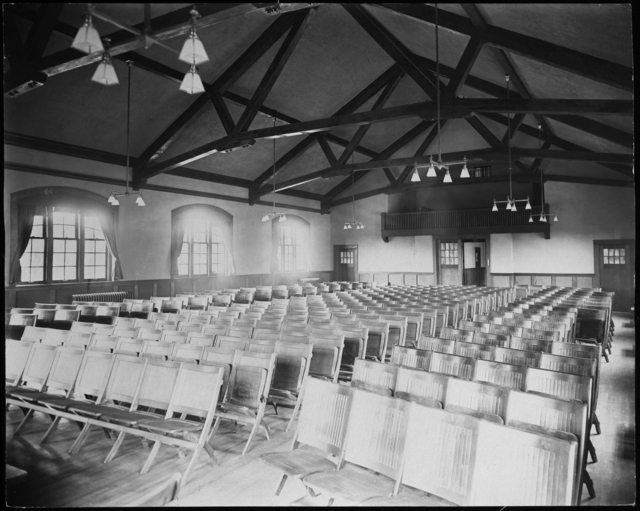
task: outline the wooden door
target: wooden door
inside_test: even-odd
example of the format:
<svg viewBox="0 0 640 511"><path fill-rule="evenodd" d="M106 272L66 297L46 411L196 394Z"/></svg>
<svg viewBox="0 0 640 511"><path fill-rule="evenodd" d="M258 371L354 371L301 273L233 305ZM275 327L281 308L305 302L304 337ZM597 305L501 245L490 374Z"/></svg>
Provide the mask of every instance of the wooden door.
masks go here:
<svg viewBox="0 0 640 511"><path fill-rule="evenodd" d="M599 287L606 292L615 292L613 304L613 311L629 312L634 305L635 277L634 271L635 265L635 240L594 240L595 272L594 286Z"/></svg>
<svg viewBox="0 0 640 511"><path fill-rule="evenodd" d="M463 275L463 254L460 240L439 240L437 252L438 274L438 284L445 285L462 285Z"/></svg>
<svg viewBox="0 0 640 511"><path fill-rule="evenodd" d="M334 245L334 280L340 281L358 282L358 245Z"/></svg>

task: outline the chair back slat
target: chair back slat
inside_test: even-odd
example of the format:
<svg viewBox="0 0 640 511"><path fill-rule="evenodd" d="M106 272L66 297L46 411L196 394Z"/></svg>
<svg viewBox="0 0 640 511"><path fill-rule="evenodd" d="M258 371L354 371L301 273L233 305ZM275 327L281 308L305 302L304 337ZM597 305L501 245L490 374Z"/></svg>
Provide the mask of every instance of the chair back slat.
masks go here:
<svg viewBox="0 0 640 511"><path fill-rule="evenodd" d="M473 380L480 381L515 389L524 390L527 366L508 364L484 360L477 360Z"/></svg>
<svg viewBox="0 0 640 511"><path fill-rule="evenodd" d="M170 404L167 410L166 418L172 418L174 413L188 414L206 419L205 425L201 431L201 435L208 435L209 429L218 399L223 380L223 371L221 367L182 363L177 378Z"/></svg>
<svg viewBox="0 0 640 511"><path fill-rule="evenodd" d="M31 351L35 344L30 342L23 342L16 340L5 340L5 382L12 385L17 385L26 365Z"/></svg>
<svg viewBox="0 0 640 511"><path fill-rule="evenodd" d="M462 408L496 416L500 418L504 424L507 401L509 394L509 389L487 383L462 380L453 377L449 382L445 399L445 409L449 409L451 405Z"/></svg>
<svg viewBox="0 0 640 511"><path fill-rule="evenodd" d="M84 400L86 395L97 396L101 395L108 381L115 358L114 354L98 351L85 351L75 383L71 394L79 398Z"/></svg>
<svg viewBox="0 0 640 511"><path fill-rule="evenodd" d="M395 397L419 403L428 406L442 408L448 385L450 378L445 375L434 373L429 373L424 371L402 367L399 367L394 392Z"/></svg>
<svg viewBox="0 0 640 511"><path fill-rule="evenodd" d="M455 341L451 339L444 339L422 335L418 341L418 348L422 350L427 350L440 353L444 353L453 354L455 350Z"/></svg>
<svg viewBox="0 0 640 511"><path fill-rule="evenodd" d="M352 387L378 392L384 395L392 396L396 381L399 366L361 359L355 359L354 370L351 382Z"/></svg>
<svg viewBox="0 0 640 511"><path fill-rule="evenodd" d="M541 352L533 352L501 347L495 347L494 354L494 360L498 362L516 365L523 365L529 367L539 367Z"/></svg>
<svg viewBox="0 0 640 511"><path fill-rule="evenodd" d="M430 361L429 371L459 377L466 379L471 379L474 369L475 363L475 359L468 357L463 357L455 355L433 352Z"/></svg>
<svg viewBox="0 0 640 511"><path fill-rule="evenodd" d="M429 367L431 351L412 348L404 346L396 346L393 347L391 362L400 366L421 369L426 371Z"/></svg>
<svg viewBox="0 0 640 511"><path fill-rule="evenodd" d="M106 387L104 393L98 396L98 403L119 401L127 403L133 403L147 360L133 355L123 354L116 354L112 370Z"/></svg>

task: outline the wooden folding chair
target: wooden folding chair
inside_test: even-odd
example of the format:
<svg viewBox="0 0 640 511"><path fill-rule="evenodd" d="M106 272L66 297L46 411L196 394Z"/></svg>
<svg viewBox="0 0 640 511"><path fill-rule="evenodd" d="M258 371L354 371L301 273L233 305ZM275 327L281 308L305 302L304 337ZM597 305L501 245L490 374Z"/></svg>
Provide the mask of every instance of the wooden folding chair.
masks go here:
<svg viewBox="0 0 640 511"><path fill-rule="evenodd" d="M93 323L87 322L74 321L71 325L69 331L73 332L82 333L93 333Z"/></svg>
<svg viewBox="0 0 640 511"><path fill-rule="evenodd" d="M152 339L144 339L143 342L142 350L140 353L140 357L153 358L157 359L166 360L170 354L174 343L168 342L157 341Z"/></svg>
<svg viewBox="0 0 640 511"><path fill-rule="evenodd" d="M494 347L488 345L471 343L462 341L455 341L454 354L459 356L475 358L476 360L480 359L489 361L494 359Z"/></svg>
<svg viewBox="0 0 640 511"><path fill-rule="evenodd" d="M523 365L529 367L539 367L541 352L534 352L501 347L495 347L494 354L494 361L504 363L516 365Z"/></svg>
<svg viewBox="0 0 640 511"><path fill-rule="evenodd" d="M274 495L279 495L288 477L300 479L314 472L336 470L336 465L326 457L327 454L339 457L343 448L353 391L350 387L310 377L305 380L303 392L305 404L302 408L290 451L264 454L258 458L264 463L277 469L282 475ZM313 447L323 452L321 454L300 448L301 445Z"/></svg>
<svg viewBox="0 0 640 511"><path fill-rule="evenodd" d="M98 307L97 305L78 305L76 310L79 311L79 316L77 320L78 321L82 322L95 323L96 316Z"/></svg>
<svg viewBox="0 0 640 511"><path fill-rule="evenodd" d="M45 344L54 345L52 346L61 345L66 343L68 339L71 332L67 330L57 330L51 328L46 330L45 334L41 342Z"/></svg>
<svg viewBox="0 0 640 511"><path fill-rule="evenodd" d="M515 365L498 362L483 360L477 360L473 377L473 381L485 382L509 388L514 388L520 390L524 390L526 376L527 366L521 365Z"/></svg>
<svg viewBox="0 0 640 511"><path fill-rule="evenodd" d="M509 394L509 389L488 383L482 382L464 380L456 378L451 378L448 384L447 391L445 396L444 409L456 413L462 413L486 420L501 424L505 423L507 401Z"/></svg>
<svg viewBox="0 0 640 511"><path fill-rule="evenodd" d="M107 335L114 335L114 333L116 329L116 325L103 324L99 323L94 323L92 326L92 333L97 333Z"/></svg>
<svg viewBox="0 0 640 511"><path fill-rule="evenodd" d="M22 334L20 341L35 342L41 342L44 338L46 333L48 329L40 327L32 326L26 326ZM6 339L9 340L17 340L15 339Z"/></svg>
<svg viewBox="0 0 640 511"><path fill-rule="evenodd" d="M116 346L118 338L114 336L110 336L99 334L92 334L91 340L87 348L88 349L94 351L113 352Z"/></svg>
<svg viewBox="0 0 640 511"><path fill-rule="evenodd" d="M15 385L7 388L6 392L10 394L12 392L39 392L43 389L52 366L56 351L56 346L40 344L41 343L22 343L25 348L19 349L13 344L11 345L11 352L6 354L11 357L6 361L17 365L12 368L8 368L7 376L19 375L13 379ZM22 360L28 348L28 357L22 369ZM26 415L17 431L23 426L26 421Z"/></svg>
<svg viewBox="0 0 640 511"><path fill-rule="evenodd" d="M138 333L138 338L146 340L154 340L159 341L162 336L163 330L159 329L151 328L146 328L140 327Z"/></svg>
<svg viewBox="0 0 640 511"><path fill-rule="evenodd" d="M27 326L28 327L32 327L36 326L37 314L9 314L8 322L5 325L5 339L16 340L20 340Z"/></svg>
<svg viewBox="0 0 640 511"><path fill-rule="evenodd" d="M214 346L221 348L237 350L244 350L248 339L246 339L235 337L217 335Z"/></svg>
<svg viewBox="0 0 640 511"><path fill-rule="evenodd" d="M194 332L189 332L187 335L187 344L200 345L206 347L213 347L215 340L215 335L211 334L198 333Z"/></svg>
<svg viewBox="0 0 640 511"><path fill-rule="evenodd" d="M377 361L383 361L386 353L389 333L389 324L386 322L376 320L370 320L364 319L359 321L360 326L368 329L368 333L365 354L365 358Z"/></svg>
<svg viewBox="0 0 640 511"><path fill-rule="evenodd" d="M397 376L399 366L369 360L357 359L355 361L353 376L351 380L351 386L358 389L365 390L387 396L392 396Z"/></svg>
<svg viewBox="0 0 640 511"><path fill-rule="evenodd" d="M11 388L18 386L25 367L29 358L30 353L35 344L30 342L23 342L15 340L5 340L5 383L6 391Z"/></svg>
<svg viewBox="0 0 640 511"><path fill-rule="evenodd" d="M461 320L458 324L458 329L472 331L476 331L488 333L493 333L495 332L490 332L491 324L487 323L477 322L466 320Z"/></svg>
<svg viewBox="0 0 640 511"><path fill-rule="evenodd" d="M430 337L422 335L418 341L418 349L425 350L442 353L446 353L453 354L455 349L455 345L456 341L449 339L445 339Z"/></svg>
<svg viewBox="0 0 640 511"><path fill-rule="evenodd" d="M510 336L501 334L493 334L482 332L475 331L473 335L472 341L473 343L504 347L508 347Z"/></svg>
<svg viewBox="0 0 640 511"><path fill-rule="evenodd" d="M445 339L451 339L456 341L460 341L469 343L473 342L473 339L476 332L468 330L464 330L447 327L443 327L440 332L440 338Z"/></svg>
<svg viewBox="0 0 640 511"><path fill-rule="evenodd" d="M149 314L153 312L153 303L133 303L129 315L130 318L136 318L144 320L148 318Z"/></svg>
<svg viewBox="0 0 640 511"><path fill-rule="evenodd" d="M134 323L134 327L137 328L148 328L153 329L155 328L155 324L157 320L152 320L146 319L136 318Z"/></svg>
<svg viewBox="0 0 640 511"><path fill-rule="evenodd" d="M169 361L186 362L196 363L202 359L203 353L205 347L197 345L174 343L169 356Z"/></svg>
<svg viewBox="0 0 640 511"><path fill-rule="evenodd" d="M219 335L226 336L228 331L229 326L225 325L214 325L212 324L204 327L202 333L212 335L212 334L217 336Z"/></svg>
<svg viewBox="0 0 640 511"><path fill-rule="evenodd" d="M407 428L409 420L410 402L355 389L348 422L344 449L341 454L338 465L341 469L314 473L303 478L303 483L315 493L321 493L330 498L330 505L335 500L341 504L351 505L358 504L369 498L383 495L396 494L400 485Z"/></svg>
<svg viewBox="0 0 640 511"><path fill-rule="evenodd" d="M230 337L241 338L251 338L253 330L253 327L248 327L230 326L226 335Z"/></svg>
<svg viewBox="0 0 640 511"><path fill-rule="evenodd" d="M142 352L144 340L137 338L122 337L118 337L116 344L113 351L114 354L127 354L137 356Z"/></svg>
<svg viewBox="0 0 640 511"><path fill-rule="evenodd" d="M276 359L275 353L254 353L237 351L232 366L227 394L223 400L218 406L215 413L216 420L210 435L214 436L222 418L248 424L253 426L247 442L243 450L242 455L246 453L259 426L264 428L267 439L270 439L269 429L263 420L264 413Z"/></svg>
<svg viewBox="0 0 640 511"><path fill-rule="evenodd" d="M36 327L40 327L51 328L53 324L53 320L55 316L55 309L43 309L35 308L33 312L37 317L35 325Z"/></svg>
<svg viewBox="0 0 640 511"><path fill-rule="evenodd" d="M407 367L400 367L397 373L396 384L394 390L394 397L436 408L442 408L448 384L450 378L445 375L434 373L430 373L420 370Z"/></svg>
<svg viewBox="0 0 640 511"><path fill-rule="evenodd" d="M96 323L111 325L114 324L120 312L120 306L98 306L96 312L93 322Z"/></svg>
<svg viewBox="0 0 640 511"><path fill-rule="evenodd" d="M344 334L319 334L317 333L310 336L308 342L313 345L313 355L310 363L309 374L315 377L329 379L337 383L338 379L341 359L344 346ZM287 338L283 333L282 340L287 342Z"/></svg>
<svg viewBox="0 0 640 511"><path fill-rule="evenodd" d="M172 343L185 344L187 341L188 332L173 331L167 330L163 330L160 340L162 342L168 342Z"/></svg>
<svg viewBox="0 0 640 511"><path fill-rule="evenodd" d="M458 377L466 379L471 379L473 375L476 359L469 357L464 357L450 354L446 354L437 352L433 352L430 358L429 372L434 372Z"/></svg>

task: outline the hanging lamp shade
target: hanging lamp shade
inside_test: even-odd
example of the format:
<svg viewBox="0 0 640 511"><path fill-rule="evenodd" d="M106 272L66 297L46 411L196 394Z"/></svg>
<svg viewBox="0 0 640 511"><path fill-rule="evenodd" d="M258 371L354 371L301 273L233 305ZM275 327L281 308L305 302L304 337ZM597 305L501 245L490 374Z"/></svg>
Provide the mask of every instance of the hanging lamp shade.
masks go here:
<svg viewBox="0 0 640 511"><path fill-rule="evenodd" d="M285 214L282 214L279 219L279 222L285 222L287 219Z"/></svg>
<svg viewBox="0 0 640 511"><path fill-rule="evenodd" d="M462 169L460 177L463 178L469 178L470 176L466 163L465 163Z"/></svg>
<svg viewBox="0 0 640 511"><path fill-rule="evenodd" d="M437 176L433 163L431 163L429 167L426 175L428 176L426 177L437 177Z"/></svg>
<svg viewBox="0 0 640 511"><path fill-rule="evenodd" d="M496 203L494 198L494 203L492 208L492 212L497 212L498 210L497 204Z"/></svg>
<svg viewBox="0 0 640 511"><path fill-rule="evenodd" d="M414 166L413 174L412 174L411 178L411 182L420 182L421 180L418 172L417 163Z"/></svg>
<svg viewBox="0 0 640 511"><path fill-rule="evenodd" d="M529 221L529 223L533 223L534 221L533 222L533 218L534 217L530 216Z"/></svg>
<svg viewBox="0 0 640 511"><path fill-rule="evenodd" d="M554 220L553 220L554 222L558 222L558 218L557 215L554 215Z"/></svg>
<svg viewBox="0 0 640 511"><path fill-rule="evenodd" d="M72 48L85 53L90 54L96 52L103 52L104 48L98 32L93 25L91 15L86 15L85 22L80 28L77 33L72 44Z"/></svg>
<svg viewBox="0 0 640 511"><path fill-rule="evenodd" d="M185 41L178 59L189 64L196 65L210 61L202 43L198 37L194 26L192 27L189 36Z"/></svg>
<svg viewBox="0 0 640 511"><path fill-rule="evenodd" d="M111 203L112 206L119 206L120 204L116 196L115 198L115 194Z"/></svg>
<svg viewBox="0 0 640 511"><path fill-rule="evenodd" d="M541 222L545 222L546 224L547 221L545 216L544 213L543 213L540 218L540 219Z"/></svg>
<svg viewBox="0 0 640 511"><path fill-rule="evenodd" d="M529 201L529 198L527 198L527 203L525 207L525 210L530 210L532 209Z"/></svg>
<svg viewBox="0 0 640 511"><path fill-rule="evenodd" d="M452 178L451 177L448 169L447 168L443 181L445 183L450 183L452 182Z"/></svg>
<svg viewBox="0 0 640 511"><path fill-rule="evenodd" d="M515 200L511 202L511 211L513 212L517 212L517 208L515 202Z"/></svg>
<svg viewBox="0 0 640 511"><path fill-rule="evenodd" d="M92 81L106 86L115 85L119 84L119 82L114 68L111 62L110 55L105 51L102 61L101 61L96 69L92 78Z"/></svg>
<svg viewBox="0 0 640 511"><path fill-rule="evenodd" d="M192 65L189 71L185 75L179 89L184 92L191 94L198 94L204 92L204 87L201 79L196 69L196 65Z"/></svg>
<svg viewBox="0 0 640 511"><path fill-rule="evenodd" d="M269 221L269 214L267 213L265 213L262 218L262 222L266 222Z"/></svg>
<svg viewBox="0 0 640 511"><path fill-rule="evenodd" d="M141 195L140 194L136 200L136 204L141 207L147 206L146 205Z"/></svg>
<svg viewBox="0 0 640 511"><path fill-rule="evenodd" d="M112 191L108 199L108 204L112 205L115 199L114 194Z"/></svg>

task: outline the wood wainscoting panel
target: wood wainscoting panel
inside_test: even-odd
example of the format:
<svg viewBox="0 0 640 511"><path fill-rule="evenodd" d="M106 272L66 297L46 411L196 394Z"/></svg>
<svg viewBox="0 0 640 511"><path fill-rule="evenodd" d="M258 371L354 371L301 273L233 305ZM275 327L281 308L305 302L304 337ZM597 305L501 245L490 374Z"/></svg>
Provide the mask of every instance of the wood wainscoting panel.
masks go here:
<svg viewBox="0 0 640 511"><path fill-rule="evenodd" d="M389 282L390 284L399 285L404 285L404 274L403 274L391 273L393 274L389 274Z"/></svg>
<svg viewBox="0 0 640 511"><path fill-rule="evenodd" d="M374 273L373 278L374 281L380 284L386 285L389 281L389 274L387 273Z"/></svg>
<svg viewBox="0 0 640 511"><path fill-rule="evenodd" d="M568 287L572 287L573 285L573 277L571 276L561 275L563 276L556 276L555 279L555 285L557 286Z"/></svg>
<svg viewBox="0 0 640 511"><path fill-rule="evenodd" d="M531 285L532 283L532 279L530 275L516 275L515 278L515 284L520 285Z"/></svg>
<svg viewBox="0 0 640 511"><path fill-rule="evenodd" d="M417 285L417 275L415 274L405 274L404 277L404 285L413 286Z"/></svg>
<svg viewBox="0 0 640 511"><path fill-rule="evenodd" d="M551 276L546 276L534 275L536 276L532 276L532 285L535 285L540 286L538 285L550 286L552 285L552 281Z"/></svg>
<svg viewBox="0 0 640 511"><path fill-rule="evenodd" d="M580 275L576 277L576 282L575 287L586 288L592 288L593 286L593 276L589 275L590 276L580 276Z"/></svg>

